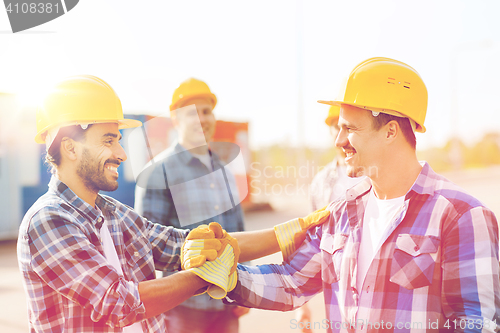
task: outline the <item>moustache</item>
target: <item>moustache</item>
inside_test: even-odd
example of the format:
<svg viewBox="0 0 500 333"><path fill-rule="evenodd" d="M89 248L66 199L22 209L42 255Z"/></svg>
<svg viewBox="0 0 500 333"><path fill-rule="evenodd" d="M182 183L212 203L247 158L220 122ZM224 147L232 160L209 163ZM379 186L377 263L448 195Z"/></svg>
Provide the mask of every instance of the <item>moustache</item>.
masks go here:
<svg viewBox="0 0 500 333"><path fill-rule="evenodd" d="M104 165L109 163L114 164L116 164L118 168L119 165L120 167L121 162L119 160L113 159L109 159L105 161Z"/></svg>

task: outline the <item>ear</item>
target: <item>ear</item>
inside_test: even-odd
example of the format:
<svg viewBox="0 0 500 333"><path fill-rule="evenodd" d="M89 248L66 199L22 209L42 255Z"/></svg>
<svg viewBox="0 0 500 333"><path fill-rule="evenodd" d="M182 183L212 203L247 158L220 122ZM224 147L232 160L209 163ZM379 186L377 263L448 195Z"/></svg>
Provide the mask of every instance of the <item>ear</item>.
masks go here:
<svg viewBox="0 0 500 333"><path fill-rule="evenodd" d="M77 146L77 142L72 139L67 137L63 137L61 141L61 145L60 150L62 156L67 159L71 161L75 161L77 159L79 150Z"/></svg>
<svg viewBox="0 0 500 333"><path fill-rule="evenodd" d="M386 139L393 141L398 135L400 133L400 129L399 125L397 121L392 120L386 124Z"/></svg>

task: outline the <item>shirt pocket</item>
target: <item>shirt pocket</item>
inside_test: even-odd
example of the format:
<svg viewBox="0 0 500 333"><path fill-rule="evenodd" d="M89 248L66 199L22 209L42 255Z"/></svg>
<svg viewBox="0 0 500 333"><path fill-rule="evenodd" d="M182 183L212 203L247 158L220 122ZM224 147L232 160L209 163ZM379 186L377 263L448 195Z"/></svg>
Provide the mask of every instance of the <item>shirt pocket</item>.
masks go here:
<svg viewBox="0 0 500 333"><path fill-rule="evenodd" d="M435 262L440 242L440 238L433 236L425 236L409 234L402 234L397 237L391 268L390 281L399 285L407 289L413 289L427 286L432 283L435 266Z"/></svg>
<svg viewBox="0 0 500 333"><path fill-rule="evenodd" d="M333 234L335 235L328 234L324 234L322 238L320 243L320 247L322 259L322 279L325 283L329 284L338 282L340 275L340 270L343 256L344 252L344 248L348 238L348 234L338 234Z"/></svg>

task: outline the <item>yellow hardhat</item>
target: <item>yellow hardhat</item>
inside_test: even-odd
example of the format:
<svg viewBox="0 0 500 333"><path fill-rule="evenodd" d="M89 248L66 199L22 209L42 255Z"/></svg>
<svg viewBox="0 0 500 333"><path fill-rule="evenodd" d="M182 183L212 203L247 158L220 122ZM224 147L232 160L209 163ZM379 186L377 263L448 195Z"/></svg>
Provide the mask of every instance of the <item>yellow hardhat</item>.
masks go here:
<svg viewBox="0 0 500 333"><path fill-rule="evenodd" d="M183 101L193 98L200 97L205 97L209 98L212 102L214 108L217 103L217 99L215 95L211 92L207 84L203 81L191 78L179 84L181 85L175 90L172 99L172 103L170 106L170 110L172 111L176 109L180 106Z"/></svg>
<svg viewBox="0 0 500 333"><path fill-rule="evenodd" d="M49 147L57 132L60 127L75 125L86 125L96 123L107 123L111 122L119 124L119 129L137 127L142 125L141 121L130 119L124 119L121 102L114 90L104 81L94 76L88 75L81 75L66 78L57 84L51 90L45 98L41 106L37 108L36 116L37 134L34 141L41 144L46 142ZM46 138L49 132L54 133L50 138Z"/></svg>
<svg viewBox="0 0 500 333"><path fill-rule="evenodd" d="M325 122L328 126L332 126L332 121L337 118L339 118L340 112L340 106L336 105L332 105L329 109L328 115L326 119L325 118Z"/></svg>
<svg viewBox="0 0 500 333"><path fill-rule="evenodd" d="M340 105L345 104L367 109L376 112L380 112L390 114L401 117L406 117L412 120L416 123L415 131L424 133L426 131L424 124L427 108L427 102L428 98L426 86L417 71L405 63L390 58L376 57L365 60L357 65L350 74L346 83L344 92L338 99L331 101L318 101L318 102L331 105Z"/></svg>

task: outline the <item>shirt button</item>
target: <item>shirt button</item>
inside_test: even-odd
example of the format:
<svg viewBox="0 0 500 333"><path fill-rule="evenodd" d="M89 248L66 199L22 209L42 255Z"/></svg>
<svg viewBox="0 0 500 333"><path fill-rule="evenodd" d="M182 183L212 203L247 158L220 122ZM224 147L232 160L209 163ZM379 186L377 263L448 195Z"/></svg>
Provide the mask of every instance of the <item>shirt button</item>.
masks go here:
<svg viewBox="0 0 500 333"><path fill-rule="evenodd" d="M419 247L417 244L414 248L415 251L419 251Z"/></svg>
<svg viewBox="0 0 500 333"><path fill-rule="evenodd" d="M103 218L101 217L100 216L97 220L99 223L103 221Z"/></svg>
<svg viewBox="0 0 500 333"><path fill-rule="evenodd" d="M214 207L215 210L218 210L219 208L218 204L217 206L216 204Z"/></svg>
<svg viewBox="0 0 500 333"><path fill-rule="evenodd" d="M139 252L137 251L135 251L134 254L135 257L139 257Z"/></svg>
<svg viewBox="0 0 500 333"><path fill-rule="evenodd" d="M210 189L211 187L213 189L215 186L214 182L213 184L212 182L210 185Z"/></svg>

